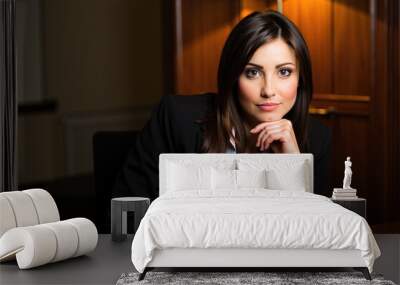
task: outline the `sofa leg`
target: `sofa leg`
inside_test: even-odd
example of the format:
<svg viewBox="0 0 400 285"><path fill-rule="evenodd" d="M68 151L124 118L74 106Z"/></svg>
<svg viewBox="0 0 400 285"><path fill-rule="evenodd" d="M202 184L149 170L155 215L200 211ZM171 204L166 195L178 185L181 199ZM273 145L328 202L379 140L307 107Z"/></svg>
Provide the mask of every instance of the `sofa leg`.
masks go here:
<svg viewBox="0 0 400 285"><path fill-rule="evenodd" d="M144 279L146 274L148 270L146 267L143 272L139 274L138 281L140 281Z"/></svg>
<svg viewBox="0 0 400 285"><path fill-rule="evenodd" d="M367 267L358 267L354 268L355 270L360 271L363 273L364 277L368 280L372 280L368 269Z"/></svg>

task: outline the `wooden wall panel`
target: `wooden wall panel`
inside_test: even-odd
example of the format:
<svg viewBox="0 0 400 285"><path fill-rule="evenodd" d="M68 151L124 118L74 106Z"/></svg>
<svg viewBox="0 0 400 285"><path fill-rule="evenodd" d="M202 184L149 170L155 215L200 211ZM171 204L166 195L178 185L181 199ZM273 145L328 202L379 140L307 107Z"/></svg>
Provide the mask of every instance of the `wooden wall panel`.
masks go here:
<svg viewBox="0 0 400 285"><path fill-rule="evenodd" d="M400 202L400 50L399 52L400 46L400 5L399 1L390 1L388 8L388 50L387 54L388 58L388 71L387 75L388 85L388 111L387 109L389 123L387 127L388 128L389 156L388 167L389 173L388 177L389 181L388 190L385 196L385 206L388 206L385 212L385 221L397 221L400 229L400 212L399 208ZM377 90L379 90L379 86L377 86Z"/></svg>
<svg viewBox="0 0 400 285"><path fill-rule="evenodd" d="M344 1L333 1L333 35L334 47L332 56L333 60L334 89L332 93L339 94L368 95L371 88L370 72L371 56L371 42L370 37L371 33L370 18L370 1L362 0L348 0Z"/></svg>
<svg viewBox="0 0 400 285"><path fill-rule="evenodd" d="M388 173L387 163L385 163L388 159L387 137L387 127L388 123L386 114L387 106L387 99L384 95L388 93L387 76L387 71L386 69L388 64L386 51L388 47L385 39L388 33L386 23L378 18L387 18L387 12L384 6L387 4L386 1L375 2L374 9L375 13L373 18L375 30L374 31L375 34L376 48L373 52L373 64L375 68L374 72L373 91L371 95L371 107L370 117L371 119L369 131L369 145L372 150L369 155L369 179L370 183L369 187L373 190L369 193L369 197L375 202L370 203L369 210L373 212L377 223L383 223L384 219L384 205L385 191L388 187L388 181L387 177ZM377 142L373 148L374 141ZM379 89L379 93L375 92ZM381 49L378 52L377 48Z"/></svg>
<svg viewBox="0 0 400 285"><path fill-rule="evenodd" d="M332 57L333 51L332 20L332 1L328 0L307 0L299 1L293 0L283 1L283 13L293 21L300 30L304 37L308 46L312 60L312 64L314 88L314 92L318 94L322 93L333 94L333 71L332 67L334 62Z"/></svg>
<svg viewBox="0 0 400 285"><path fill-rule="evenodd" d="M227 37L239 15L239 4L235 5L233 1L227 0L204 0L200 1L192 0L175 0L176 30L176 74L177 76L175 89L176 93L183 94L199 93L213 91L217 91L217 71L220 55L224 44Z"/></svg>
<svg viewBox="0 0 400 285"><path fill-rule="evenodd" d="M336 120L334 120L333 135L333 142L332 142L334 151L332 155L333 176L332 187L342 187L344 174L344 161L348 155L350 156L353 163L352 187L356 188L358 196L368 199L369 190L368 183L368 156L366 155L368 152L368 144L364 143L368 141L368 118L360 116L338 116Z"/></svg>
<svg viewBox="0 0 400 285"><path fill-rule="evenodd" d="M365 116L339 115L332 114L328 116L312 115L315 117L332 130L332 148L330 168L330 175L327 182L333 187L342 187L344 175L344 162L347 156L350 156L353 163L353 177L351 186L357 189L358 193L358 196L369 199L369 192L368 179L364 179L368 176L369 171L368 162L368 157L364 154L368 152L368 145L360 142L364 142L368 140L368 133L369 123ZM350 128L351 133L348 132Z"/></svg>
<svg viewBox="0 0 400 285"><path fill-rule="evenodd" d="M241 0L240 3L240 18L243 18L249 14L255 11L262 11L268 9L278 10L277 9L277 4L275 0Z"/></svg>
<svg viewBox="0 0 400 285"><path fill-rule="evenodd" d="M400 213L399 209L400 201L400 114L400 92L399 83L400 79L399 64L399 27L400 3L396 0L374 0L374 28L376 48L373 52L374 66L374 78L373 91L371 97L371 121L369 133L369 141L370 149L369 158L371 198L374 202L372 210L376 212L378 224L375 228L382 232L400 233Z"/></svg>

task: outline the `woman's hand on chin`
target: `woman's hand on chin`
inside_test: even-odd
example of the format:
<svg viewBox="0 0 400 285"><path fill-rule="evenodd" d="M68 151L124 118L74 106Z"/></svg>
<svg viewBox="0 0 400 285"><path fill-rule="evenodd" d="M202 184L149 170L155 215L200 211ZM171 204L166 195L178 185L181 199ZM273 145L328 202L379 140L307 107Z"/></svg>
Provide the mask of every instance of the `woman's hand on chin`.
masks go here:
<svg viewBox="0 0 400 285"><path fill-rule="evenodd" d="M265 151L270 147L276 153L300 153L296 138L291 121L284 119L280 119L282 120L267 122L263 122L259 124L249 131L253 134L258 134L256 146L260 148L260 151Z"/></svg>

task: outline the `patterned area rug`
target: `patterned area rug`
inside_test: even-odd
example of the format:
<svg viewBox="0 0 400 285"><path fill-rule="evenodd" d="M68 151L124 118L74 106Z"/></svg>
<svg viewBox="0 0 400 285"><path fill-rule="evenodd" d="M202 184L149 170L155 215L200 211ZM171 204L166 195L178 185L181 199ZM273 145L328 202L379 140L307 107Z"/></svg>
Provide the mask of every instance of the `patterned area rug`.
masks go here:
<svg viewBox="0 0 400 285"><path fill-rule="evenodd" d="M122 274L116 284L121 285L148 284L155 284L159 285L168 284L176 285L191 284L221 284L225 285L240 284L272 284L276 285L307 284L326 284L330 285L361 284L381 284L396 285L394 282L384 279L381 274L371 274L371 281L365 279L361 272L158 272L150 271L142 281L138 281L139 273L132 273Z"/></svg>

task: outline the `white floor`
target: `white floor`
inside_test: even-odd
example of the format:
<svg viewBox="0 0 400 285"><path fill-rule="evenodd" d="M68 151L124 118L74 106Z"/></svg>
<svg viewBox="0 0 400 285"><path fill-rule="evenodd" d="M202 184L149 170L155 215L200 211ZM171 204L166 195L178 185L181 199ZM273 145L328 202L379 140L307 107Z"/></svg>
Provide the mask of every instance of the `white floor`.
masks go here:
<svg viewBox="0 0 400 285"><path fill-rule="evenodd" d="M375 261L373 273L379 273L383 274L385 278L392 281L397 284L400 284L400 234L374 234L375 238L381 251L381 256Z"/></svg>

